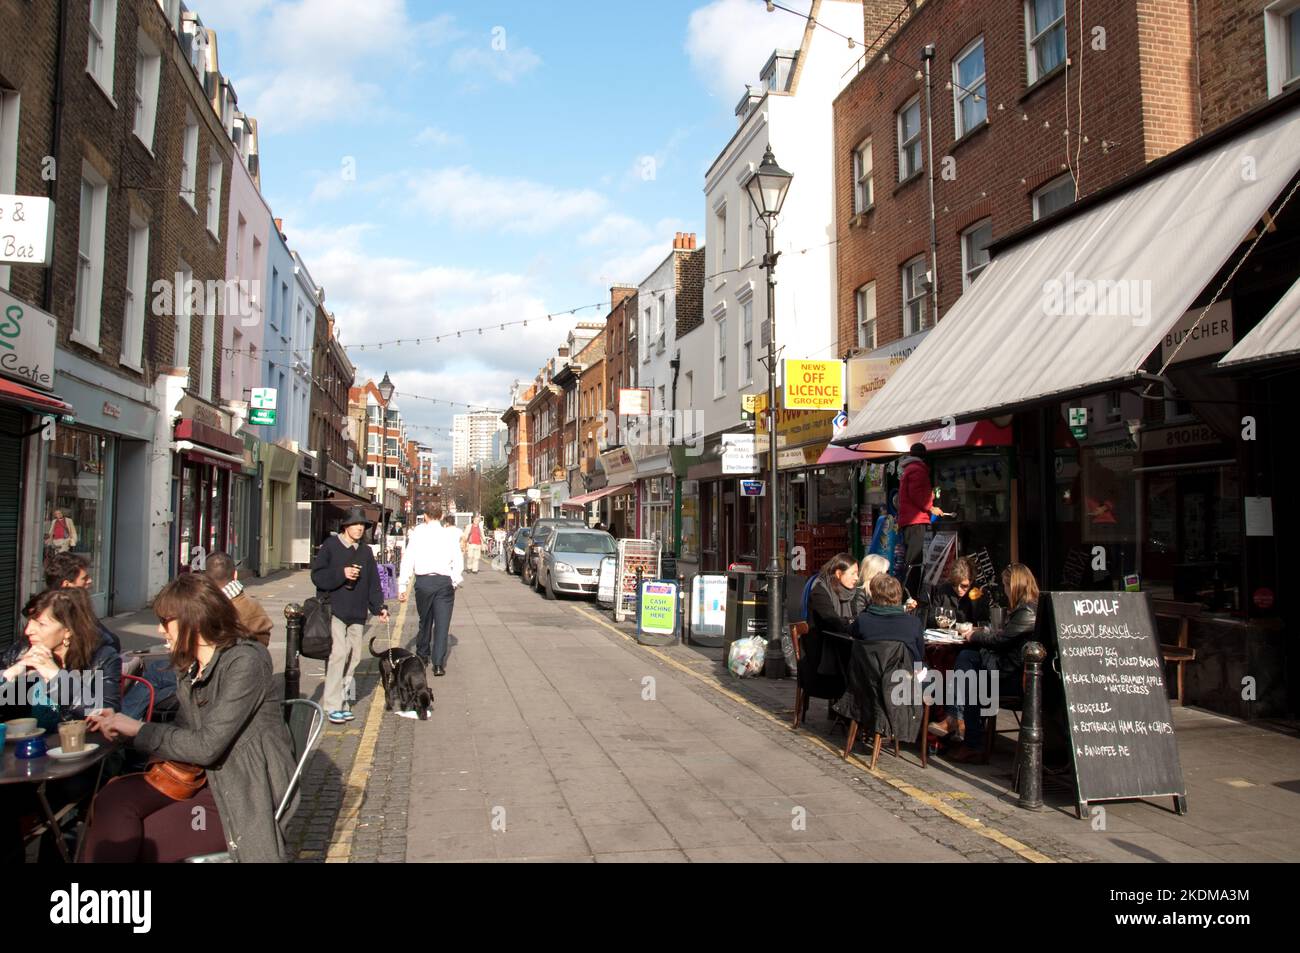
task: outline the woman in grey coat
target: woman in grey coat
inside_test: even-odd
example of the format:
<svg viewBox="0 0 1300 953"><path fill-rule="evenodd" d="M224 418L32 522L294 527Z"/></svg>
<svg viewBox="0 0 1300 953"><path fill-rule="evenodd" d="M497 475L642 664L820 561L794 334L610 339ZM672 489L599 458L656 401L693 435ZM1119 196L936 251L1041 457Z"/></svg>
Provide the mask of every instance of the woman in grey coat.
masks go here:
<svg viewBox="0 0 1300 953"><path fill-rule="evenodd" d="M284 836L274 814L288 787L295 767L291 739L273 688L273 669L269 652L243 629L233 605L207 576L192 572L169 583L153 602L178 673L179 714L175 725L143 723L117 712L90 719L111 739L123 735L136 749L159 759L197 765L205 769L206 784L195 796L179 801L156 789L142 773L112 781L97 797L84 855L91 862L165 862L228 849L235 861L280 862L287 860ZM198 807L204 810L204 824L194 824Z"/></svg>

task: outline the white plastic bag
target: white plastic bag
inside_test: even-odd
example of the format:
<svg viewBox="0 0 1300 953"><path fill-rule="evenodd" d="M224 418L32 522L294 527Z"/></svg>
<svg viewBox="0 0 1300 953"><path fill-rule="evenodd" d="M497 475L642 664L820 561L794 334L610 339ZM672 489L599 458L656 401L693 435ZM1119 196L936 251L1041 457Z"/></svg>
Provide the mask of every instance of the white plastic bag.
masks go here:
<svg viewBox="0 0 1300 953"><path fill-rule="evenodd" d="M766 639L760 636L751 636L736 640L731 644L728 654L728 667L730 672L737 677L747 677L757 675L762 671L764 665L767 645Z"/></svg>

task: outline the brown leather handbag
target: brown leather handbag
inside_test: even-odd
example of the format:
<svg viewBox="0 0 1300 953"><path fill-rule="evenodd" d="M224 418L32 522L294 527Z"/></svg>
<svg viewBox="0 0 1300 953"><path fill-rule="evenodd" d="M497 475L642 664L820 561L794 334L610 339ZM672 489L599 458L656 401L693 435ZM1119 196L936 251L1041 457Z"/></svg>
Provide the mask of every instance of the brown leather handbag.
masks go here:
<svg viewBox="0 0 1300 953"><path fill-rule="evenodd" d="M174 800L186 800L195 796L206 784L205 769L199 765L169 760L156 762L149 766L145 773L145 779L148 784L161 793Z"/></svg>

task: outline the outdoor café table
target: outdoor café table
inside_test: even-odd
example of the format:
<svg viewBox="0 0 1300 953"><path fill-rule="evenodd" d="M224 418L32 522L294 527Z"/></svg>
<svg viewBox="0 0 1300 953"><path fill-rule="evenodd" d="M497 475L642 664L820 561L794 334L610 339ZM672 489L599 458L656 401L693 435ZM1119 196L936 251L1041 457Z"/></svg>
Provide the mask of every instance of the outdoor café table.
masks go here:
<svg viewBox="0 0 1300 953"><path fill-rule="evenodd" d="M87 731L86 744L99 744L98 749L80 758L65 760L56 759L46 755L32 759L23 759L16 756L17 741L5 744L0 772L0 785L30 784L35 786L35 794L43 816L54 836L57 849L65 862L71 862L55 813L51 808L46 795L46 787L49 782L63 780L83 774L93 768L99 772L90 795L92 799L99 789L105 760L118 747L117 743L110 743L100 733ZM45 734L47 748L59 747L60 739L57 729Z"/></svg>

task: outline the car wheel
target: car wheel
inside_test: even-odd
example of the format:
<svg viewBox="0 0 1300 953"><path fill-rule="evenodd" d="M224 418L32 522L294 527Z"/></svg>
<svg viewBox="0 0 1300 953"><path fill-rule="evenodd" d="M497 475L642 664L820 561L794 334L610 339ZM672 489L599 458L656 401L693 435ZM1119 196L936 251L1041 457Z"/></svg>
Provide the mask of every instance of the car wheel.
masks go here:
<svg viewBox="0 0 1300 953"><path fill-rule="evenodd" d="M546 600L553 601L557 598L553 587L551 578L548 576L543 589L543 595Z"/></svg>
<svg viewBox="0 0 1300 953"><path fill-rule="evenodd" d="M539 563L534 572L533 583L533 587L535 591L540 592L542 591L542 580L541 575L542 571L542 567Z"/></svg>

